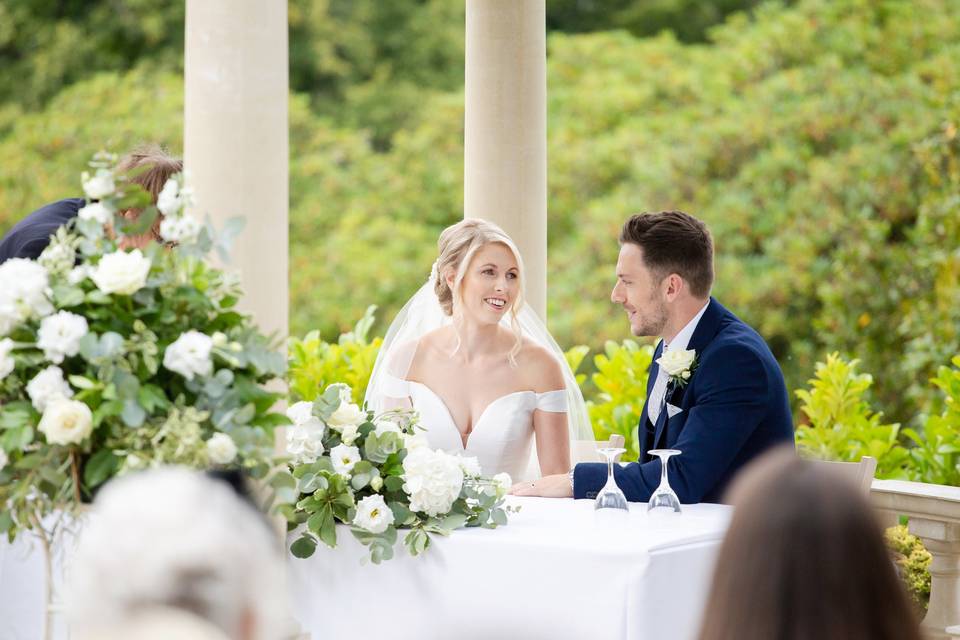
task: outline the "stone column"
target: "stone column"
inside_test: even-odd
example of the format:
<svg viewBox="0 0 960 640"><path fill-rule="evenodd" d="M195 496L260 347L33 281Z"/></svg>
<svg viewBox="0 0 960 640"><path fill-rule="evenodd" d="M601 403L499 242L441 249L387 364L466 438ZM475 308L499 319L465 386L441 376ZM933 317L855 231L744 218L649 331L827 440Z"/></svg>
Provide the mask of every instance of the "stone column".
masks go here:
<svg viewBox="0 0 960 640"><path fill-rule="evenodd" d="M197 215L209 214L219 229L228 218L243 216L246 226L233 244L229 268L239 270L245 294L239 308L253 314L262 331L288 335L288 45L287 0L186 0L184 152L186 172L194 189Z"/></svg>
<svg viewBox="0 0 960 640"><path fill-rule="evenodd" d="M526 268L526 294L529 305L544 319L546 315L546 245L547 223L546 106L546 57L545 0L466 0L466 15L464 216L487 219L501 226L519 246Z"/></svg>

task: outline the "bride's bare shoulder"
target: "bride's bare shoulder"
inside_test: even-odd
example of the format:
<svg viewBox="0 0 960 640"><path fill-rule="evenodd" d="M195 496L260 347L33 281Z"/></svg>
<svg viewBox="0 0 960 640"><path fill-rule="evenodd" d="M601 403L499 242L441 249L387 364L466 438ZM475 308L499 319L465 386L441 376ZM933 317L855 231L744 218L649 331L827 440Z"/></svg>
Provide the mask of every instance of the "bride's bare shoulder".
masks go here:
<svg viewBox="0 0 960 640"><path fill-rule="evenodd" d="M561 364L550 351L538 344L524 337L517 359L517 363L525 378L530 381L531 387L539 393L564 388L565 384Z"/></svg>

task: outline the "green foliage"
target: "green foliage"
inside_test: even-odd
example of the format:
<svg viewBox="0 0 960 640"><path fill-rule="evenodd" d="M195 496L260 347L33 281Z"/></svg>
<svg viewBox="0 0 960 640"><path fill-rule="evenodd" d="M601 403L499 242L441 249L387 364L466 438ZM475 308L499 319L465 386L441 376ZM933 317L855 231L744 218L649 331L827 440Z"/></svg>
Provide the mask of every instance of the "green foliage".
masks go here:
<svg viewBox="0 0 960 640"><path fill-rule="evenodd" d="M886 529L885 538L888 545L894 553L900 576L909 595L914 603L921 612L926 610L930 598L931 578L929 569L932 558L918 537L911 535L904 524Z"/></svg>
<svg viewBox="0 0 960 640"><path fill-rule="evenodd" d="M596 440L607 440L611 434L624 435L626 452L623 456L623 460L638 460L640 444L637 435L637 427L646 394L648 371L651 364L654 348L650 345L639 346L634 340L626 340L620 344L610 341L606 343L604 353L595 356L594 361L597 371L591 378L597 392L596 397L588 400L588 410Z"/></svg>
<svg viewBox="0 0 960 640"><path fill-rule="evenodd" d="M290 338L288 342L289 363L288 368L288 382L291 399L297 401L315 397L319 392L335 382L344 383L349 386L354 397L363 398L382 340L378 337L368 341L368 334L374 319L375 306L370 306L352 332L341 335L336 343L328 343L322 340L318 331L312 331L302 339Z"/></svg>
<svg viewBox="0 0 960 640"><path fill-rule="evenodd" d="M953 367L940 366L938 375L930 381L944 393L942 413L927 416L922 433L911 429L905 429L904 434L916 445L909 450L911 461L910 475L912 479L928 483L960 486L960 354L952 359Z"/></svg>
<svg viewBox="0 0 960 640"><path fill-rule="evenodd" d="M801 409L809 422L798 427L796 433L797 447L803 455L820 459L848 461L858 461L864 456L872 456L878 460L877 475L882 478L901 477L909 455L898 439L900 425L881 423L882 413L874 412L864 398L873 381L871 375L857 373L857 360L845 361L836 352L827 356L826 363L817 363L814 378L809 381L810 389L797 390L796 395L802 402Z"/></svg>

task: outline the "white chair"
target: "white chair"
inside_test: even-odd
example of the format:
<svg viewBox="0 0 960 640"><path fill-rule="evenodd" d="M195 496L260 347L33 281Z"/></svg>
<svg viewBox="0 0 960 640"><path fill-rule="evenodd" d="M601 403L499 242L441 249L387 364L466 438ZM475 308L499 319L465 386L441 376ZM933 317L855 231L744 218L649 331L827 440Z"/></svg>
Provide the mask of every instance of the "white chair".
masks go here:
<svg viewBox="0 0 960 640"><path fill-rule="evenodd" d="M844 462L817 460L813 459L809 460L814 466L846 478L861 490L865 497L869 497L872 483L877 464L877 459L869 456L863 456L859 462Z"/></svg>
<svg viewBox="0 0 960 640"><path fill-rule="evenodd" d="M580 440L572 442L571 451L571 457L573 465L583 462L602 462L606 460L601 455L597 453L597 449L605 447L620 448L624 446L625 439L623 435L614 434L606 441ZM620 458L619 454L616 459L618 462Z"/></svg>

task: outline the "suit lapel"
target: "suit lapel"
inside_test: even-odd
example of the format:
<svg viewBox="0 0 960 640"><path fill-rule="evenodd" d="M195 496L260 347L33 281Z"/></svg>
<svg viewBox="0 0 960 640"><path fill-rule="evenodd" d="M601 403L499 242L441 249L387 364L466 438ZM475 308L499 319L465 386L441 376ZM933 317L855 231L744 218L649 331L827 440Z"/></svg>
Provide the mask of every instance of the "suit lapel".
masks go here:
<svg viewBox="0 0 960 640"><path fill-rule="evenodd" d="M712 296L707 307L700 319L688 343L687 348L694 350L698 359L703 350L718 332L723 318L727 312ZM657 420L653 445L657 448L669 417L669 411L665 405ZM667 402L677 407L682 400L684 390L669 383L664 397ZM650 389L648 385L648 401Z"/></svg>
<svg viewBox="0 0 960 640"><path fill-rule="evenodd" d="M659 373L659 366L656 362L662 352L664 343L661 339L654 352L652 362L648 372L648 378L646 390L646 396L637 427L638 431L637 437L640 442L640 460L643 461L646 451L646 423L649 419L648 412L650 397L655 381Z"/></svg>

